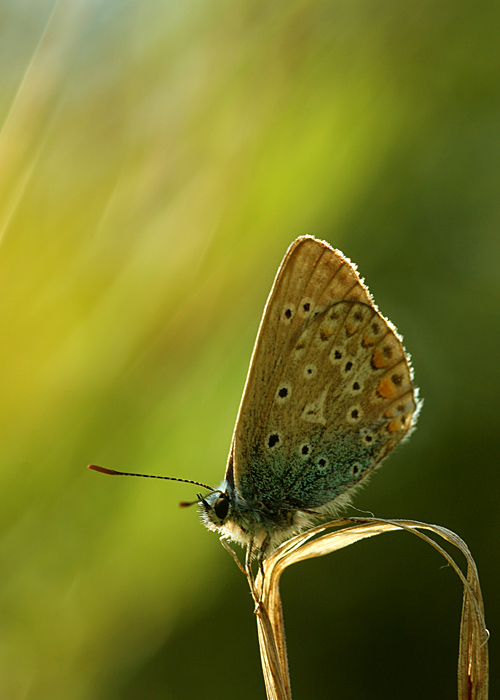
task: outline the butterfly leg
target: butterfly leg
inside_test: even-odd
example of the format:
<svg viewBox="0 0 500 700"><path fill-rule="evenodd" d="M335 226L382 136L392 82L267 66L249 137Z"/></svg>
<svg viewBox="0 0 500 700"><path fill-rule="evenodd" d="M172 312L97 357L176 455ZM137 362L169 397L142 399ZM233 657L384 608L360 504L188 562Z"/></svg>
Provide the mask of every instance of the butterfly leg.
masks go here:
<svg viewBox="0 0 500 700"><path fill-rule="evenodd" d="M246 576L247 574L241 563L238 558L237 554L234 551L229 545L227 541L224 537L220 537L220 541L223 546L231 555L232 556L241 572Z"/></svg>
<svg viewBox="0 0 500 700"><path fill-rule="evenodd" d="M264 578L264 572L263 563L266 556L267 551L270 544L270 537L267 535L263 541L259 551L259 558L258 556L259 567L263 580Z"/></svg>

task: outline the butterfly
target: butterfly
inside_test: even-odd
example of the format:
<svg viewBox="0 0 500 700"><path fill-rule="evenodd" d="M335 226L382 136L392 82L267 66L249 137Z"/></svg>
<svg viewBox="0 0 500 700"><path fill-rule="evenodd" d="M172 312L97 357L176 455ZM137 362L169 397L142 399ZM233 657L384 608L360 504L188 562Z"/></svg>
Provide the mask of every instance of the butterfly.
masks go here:
<svg viewBox="0 0 500 700"><path fill-rule="evenodd" d="M279 544L306 527L319 515L333 513L348 501L351 494L384 459L413 429L421 403L414 385L411 365L395 327L381 315L354 265L339 251L311 236L301 236L291 244L279 268L263 313L236 422L224 479L215 490L199 482L177 479L209 489L208 495L197 497L202 519L207 527L218 532L224 540L233 540L247 546L247 564L256 553L261 560ZM128 474L92 465L93 469L112 474Z"/></svg>

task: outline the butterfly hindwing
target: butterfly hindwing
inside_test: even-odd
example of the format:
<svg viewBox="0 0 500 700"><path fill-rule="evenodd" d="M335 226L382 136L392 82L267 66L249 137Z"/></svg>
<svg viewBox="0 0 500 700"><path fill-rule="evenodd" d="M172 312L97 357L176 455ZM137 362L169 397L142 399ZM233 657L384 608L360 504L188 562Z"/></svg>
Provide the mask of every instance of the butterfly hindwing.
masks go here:
<svg viewBox="0 0 500 700"><path fill-rule="evenodd" d="M402 344L393 327L379 314L369 293L349 261L327 244L308 236L297 239L290 247L278 272L266 305L253 354L233 438L231 462L236 487L244 497L262 498L300 508L318 508L358 483L408 432L416 406L410 368Z"/></svg>

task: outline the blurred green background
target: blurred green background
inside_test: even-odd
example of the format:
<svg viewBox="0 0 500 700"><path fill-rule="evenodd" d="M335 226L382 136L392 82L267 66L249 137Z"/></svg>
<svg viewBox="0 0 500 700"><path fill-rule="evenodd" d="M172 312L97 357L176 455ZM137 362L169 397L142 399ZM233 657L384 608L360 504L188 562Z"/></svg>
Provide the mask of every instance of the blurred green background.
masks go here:
<svg viewBox="0 0 500 700"><path fill-rule="evenodd" d="M179 511L178 502L196 497L196 487L175 483L109 478L86 470L89 461L124 470L185 477L216 484L221 480L248 363L263 306L284 251L296 236L307 233L326 239L356 261L379 305L404 336L425 402L417 431L355 499L355 505L383 517L413 518L446 526L466 539L479 567L491 637L492 697L498 697L499 556L500 220L500 3L357 1L164 0L3 0L0 4L0 313L1 324L0 561L0 696L8 700L183 700L202 696L264 698L252 604L245 581L214 535L201 528L195 509ZM282 589L294 698L454 698L462 585L436 553L417 539L400 532L364 542L334 556L297 565L284 575Z"/></svg>

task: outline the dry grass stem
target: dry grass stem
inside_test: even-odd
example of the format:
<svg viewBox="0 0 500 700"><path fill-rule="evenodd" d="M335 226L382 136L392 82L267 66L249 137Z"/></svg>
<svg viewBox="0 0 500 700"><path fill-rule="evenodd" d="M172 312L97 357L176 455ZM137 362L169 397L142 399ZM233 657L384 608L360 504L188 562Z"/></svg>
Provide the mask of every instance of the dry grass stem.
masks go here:
<svg viewBox="0 0 500 700"><path fill-rule="evenodd" d="M346 518L332 520L327 523L314 527L282 544L265 560L254 581L251 571L246 573L255 602L260 650L267 696L268 700L291 700L291 691L279 583L281 575L286 568L297 562L331 553L365 538L402 529L415 534L436 549L456 572L464 587L458 666L458 700L488 700L488 632L485 625L484 610L477 569L469 549L460 537L443 527L409 520L384 520L372 518ZM448 552L421 530L430 531L457 547L467 559L467 574L465 575Z"/></svg>

